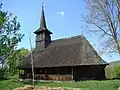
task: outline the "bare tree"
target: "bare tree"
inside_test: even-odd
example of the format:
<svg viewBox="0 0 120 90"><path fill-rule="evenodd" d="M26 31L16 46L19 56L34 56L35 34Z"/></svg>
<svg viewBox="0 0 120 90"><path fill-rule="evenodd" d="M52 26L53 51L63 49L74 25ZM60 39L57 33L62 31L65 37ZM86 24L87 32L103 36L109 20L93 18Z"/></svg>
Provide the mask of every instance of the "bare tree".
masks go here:
<svg viewBox="0 0 120 90"><path fill-rule="evenodd" d="M118 13L119 25L120 23L120 0L115 0L116 6L117 4Z"/></svg>
<svg viewBox="0 0 120 90"><path fill-rule="evenodd" d="M85 22L90 26L88 30L93 33L97 34L98 35L102 38L103 37L105 37L104 46L103 44L105 52L107 50L108 52L112 52L112 53L114 52L120 54L120 42L119 44L120 40L120 0L85 0L86 2L86 3L88 10L88 14L85 19Z"/></svg>
<svg viewBox="0 0 120 90"><path fill-rule="evenodd" d="M30 55L31 55L31 66L32 66L32 83L34 87L34 60L33 60L33 48L32 49L31 36L29 37L30 47L31 47L31 54ZM31 35L31 34L30 34Z"/></svg>

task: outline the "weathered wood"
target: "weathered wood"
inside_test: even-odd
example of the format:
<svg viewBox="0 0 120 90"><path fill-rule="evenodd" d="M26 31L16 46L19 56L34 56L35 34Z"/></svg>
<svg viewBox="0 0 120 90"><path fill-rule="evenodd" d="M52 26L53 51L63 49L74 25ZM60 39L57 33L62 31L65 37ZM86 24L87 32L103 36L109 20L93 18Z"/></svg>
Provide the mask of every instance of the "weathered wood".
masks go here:
<svg viewBox="0 0 120 90"><path fill-rule="evenodd" d="M73 79L73 72L74 74L73 70L73 66L71 67L72 75L72 81Z"/></svg>
<svg viewBox="0 0 120 90"><path fill-rule="evenodd" d="M45 74L40 75L42 74L38 74L34 76L36 77L35 78L38 80L49 80L62 81L68 81L72 80L72 75L58 75L60 76L56 75L47 75L47 79Z"/></svg>
<svg viewBox="0 0 120 90"><path fill-rule="evenodd" d="M104 70L105 66L103 65L104 66L100 65L102 66L97 65L89 66L85 65L87 66L73 66L69 67L71 66L67 67L56 67L52 68L54 67L46 68L36 68L35 71L35 79L38 80L57 80L55 81L60 80L67 80L65 81L69 80L73 80L77 81L81 80L85 80L92 79L90 80L97 79L103 79L105 78L105 74ZM31 72L31 69L26 69L24 70L25 74L25 78L31 78L32 80L31 75L27 75L29 74L33 74Z"/></svg>
<svg viewBox="0 0 120 90"><path fill-rule="evenodd" d="M57 69L58 81L59 79L59 68L57 68Z"/></svg>

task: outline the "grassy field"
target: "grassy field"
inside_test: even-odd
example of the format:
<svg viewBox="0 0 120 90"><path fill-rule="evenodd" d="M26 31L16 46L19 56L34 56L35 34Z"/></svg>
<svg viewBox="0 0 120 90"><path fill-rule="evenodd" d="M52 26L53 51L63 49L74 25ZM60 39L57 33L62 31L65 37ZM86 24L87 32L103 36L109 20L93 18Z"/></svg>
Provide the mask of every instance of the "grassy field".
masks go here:
<svg viewBox="0 0 120 90"><path fill-rule="evenodd" d="M85 88L82 90L118 90L118 88L120 85L120 80L105 80L103 81L86 81L72 82L37 82L36 81L35 86L39 87L42 86L59 87L65 87L80 88ZM20 87L26 85L31 85L31 83L29 82L21 82L17 81L17 78L16 80L10 79L8 80L1 80L0 83L0 90L13 90L13 88L18 87Z"/></svg>
<svg viewBox="0 0 120 90"><path fill-rule="evenodd" d="M85 88L81 90L118 90L118 87L120 87L120 80L110 80L96 81L90 80L92 81L87 81L71 82L36 82L35 85L37 87L43 86L58 87L64 87L79 88ZM27 85L31 85L31 83L29 82L19 82L18 80L18 76L16 75L14 76L8 78L10 79L6 80L0 80L0 90L12 90L17 87L21 87ZM107 78L112 78L112 70L114 66L119 65L120 65L120 61L116 62L110 63L109 67L108 65L106 69L106 74Z"/></svg>

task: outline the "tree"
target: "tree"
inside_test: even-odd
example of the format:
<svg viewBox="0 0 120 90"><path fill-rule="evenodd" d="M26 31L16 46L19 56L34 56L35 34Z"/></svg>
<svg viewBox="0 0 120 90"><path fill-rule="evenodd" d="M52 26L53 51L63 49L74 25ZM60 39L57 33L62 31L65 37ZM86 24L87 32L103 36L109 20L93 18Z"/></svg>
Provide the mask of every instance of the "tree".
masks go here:
<svg viewBox="0 0 120 90"><path fill-rule="evenodd" d="M9 12L5 12L1 10L0 11L0 33L1 31L0 36L0 55L1 59L0 60L0 64L2 64L2 68L6 65L9 69L10 63L10 61L13 65L12 67L14 67L14 66L13 62L14 64L15 60L14 57L17 53L18 51L16 49L19 42L21 42L22 39L24 35L19 32L20 30L20 24L17 20L17 17L13 15L13 14Z"/></svg>
<svg viewBox="0 0 120 90"><path fill-rule="evenodd" d="M22 48L18 50L20 51L19 52L22 57L22 58L26 56L26 55L30 53L30 51L28 49Z"/></svg>
<svg viewBox="0 0 120 90"><path fill-rule="evenodd" d="M115 65L117 66L114 66L112 74L113 78L116 78L120 79L120 65Z"/></svg>
<svg viewBox="0 0 120 90"><path fill-rule="evenodd" d="M22 63L24 59L30 52L29 50L24 48L20 48L18 51L17 49L18 53L16 55L17 60L18 58L16 65L17 66L18 66Z"/></svg>
<svg viewBox="0 0 120 90"><path fill-rule="evenodd" d="M102 37L105 38L103 42L105 43L101 45L104 47L102 47L103 49L101 50L106 51L109 53L119 53L120 55L120 0L85 0L87 4L88 8L88 12L89 12L85 19L85 23L86 22L88 26L90 26L88 30L93 33L97 34L98 35L102 38Z"/></svg>
<svg viewBox="0 0 120 90"><path fill-rule="evenodd" d="M115 2L117 6L118 10L118 15L119 23L120 25L120 1L119 0L115 0Z"/></svg>
<svg viewBox="0 0 120 90"><path fill-rule="evenodd" d="M0 33L1 35L2 31L1 29L6 21L5 15L6 17L6 12L5 12L1 10L2 6L2 2L0 5Z"/></svg>
<svg viewBox="0 0 120 90"><path fill-rule="evenodd" d="M16 73L17 73L18 70L15 68L21 64L25 56L29 54L29 50L24 48L20 48L22 49L16 50L14 54L8 58L8 62L7 63L9 66L9 74L12 75Z"/></svg>

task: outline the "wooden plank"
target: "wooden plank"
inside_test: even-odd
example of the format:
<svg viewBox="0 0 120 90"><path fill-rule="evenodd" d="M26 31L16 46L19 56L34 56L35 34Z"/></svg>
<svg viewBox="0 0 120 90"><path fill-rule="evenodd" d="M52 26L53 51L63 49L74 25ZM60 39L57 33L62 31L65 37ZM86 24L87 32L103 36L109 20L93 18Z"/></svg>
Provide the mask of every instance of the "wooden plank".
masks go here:
<svg viewBox="0 0 120 90"><path fill-rule="evenodd" d="M74 74L73 69L73 65L71 69L72 69L72 81L73 79L73 72Z"/></svg>
<svg viewBox="0 0 120 90"><path fill-rule="evenodd" d="M58 76L57 80L61 79L59 77L59 68L57 68L57 74Z"/></svg>

